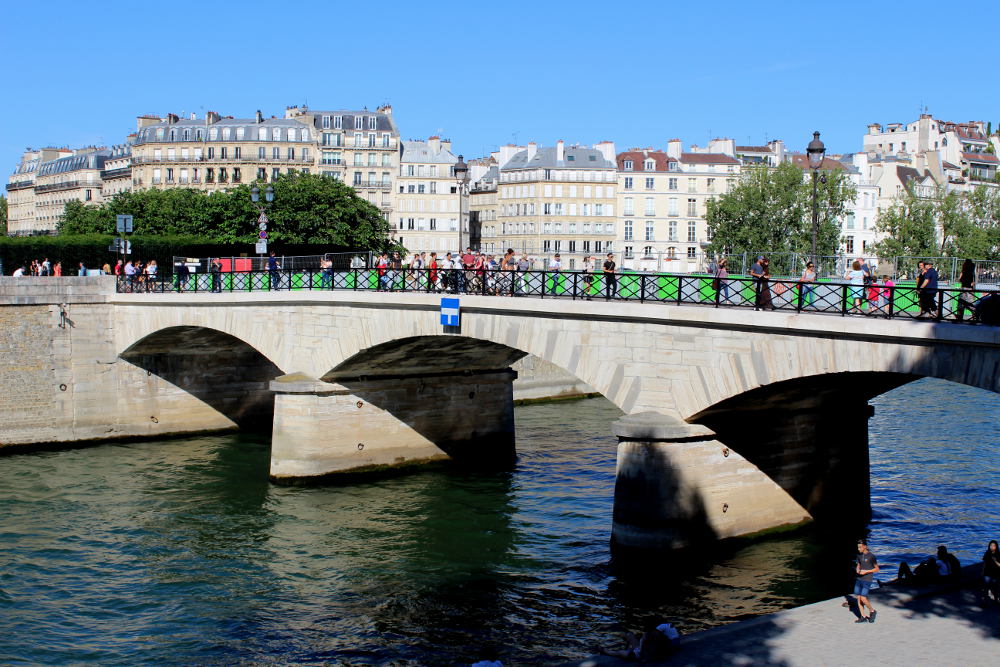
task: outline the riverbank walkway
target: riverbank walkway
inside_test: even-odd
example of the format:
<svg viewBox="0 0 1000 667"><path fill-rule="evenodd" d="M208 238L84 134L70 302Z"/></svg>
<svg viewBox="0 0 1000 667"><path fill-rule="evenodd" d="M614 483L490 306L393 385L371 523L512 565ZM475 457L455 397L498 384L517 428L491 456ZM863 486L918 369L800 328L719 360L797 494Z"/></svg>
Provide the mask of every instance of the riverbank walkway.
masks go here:
<svg viewBox="0 0 1000 667"><path fill-rule="evenodd" d="M681 650L669 660L653 664L677 667L712 665L767 665L802 666L860 664L897 665L955 665L972 666L1000 664L1000 605L983 606L979 600L975 582L982 567L977 564L964 568L963 585L888 585L872 591L870 597L878 612L876 624L856 624L853 609L842 606L846 598L840 597L707 630L683 637ZM631 664L625 661L603 655L566 665L589 667Z"/></svg>

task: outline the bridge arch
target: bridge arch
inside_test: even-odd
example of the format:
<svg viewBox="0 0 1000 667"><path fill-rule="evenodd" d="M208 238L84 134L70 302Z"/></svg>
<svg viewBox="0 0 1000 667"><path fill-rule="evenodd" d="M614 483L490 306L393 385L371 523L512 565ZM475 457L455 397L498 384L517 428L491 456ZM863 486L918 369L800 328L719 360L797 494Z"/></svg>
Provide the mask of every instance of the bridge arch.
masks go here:
<svg viewBox="0 0 1000 667"><path fill-rule="evenodd" d="M125 376L134 380L126 383L126 390L133 400L144 402L151 417L164 430L171 432L171 422L177 421L177 431L201 424L207 428L239 428L243 430L269 431L272 424L274 398L268 384L282 372L271 360L247 342L228 333L207 327L182 325L169 327L152 332L131 344L118 357L126 365Z"/></svg>

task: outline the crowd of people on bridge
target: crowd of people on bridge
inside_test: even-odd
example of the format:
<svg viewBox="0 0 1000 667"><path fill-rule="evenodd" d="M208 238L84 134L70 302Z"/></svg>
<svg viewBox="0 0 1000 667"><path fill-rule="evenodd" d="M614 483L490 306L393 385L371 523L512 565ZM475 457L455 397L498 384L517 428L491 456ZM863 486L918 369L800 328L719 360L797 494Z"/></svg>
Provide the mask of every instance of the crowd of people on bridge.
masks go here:
<svg viewBox="0 0 1000 667"><path fill-rule="evenodd" d="M546 261L538 262L526 253L518 253L509 247L504 255L494 255L467 248L463 253L414 252L403 258L399 252L382 252L375 261L374 267L378 275L378 291L429 291L519 296L529 293L528 274L541 268L549 277L542 289L547 293L560 294L560 274L565 273L560 253L556 253ZM582 287L588 300L595 294L596 275L603 277L603 295L608 301L617 297L617 264L613 253L607 253L601 262L594 256L585 256L582 261Z"/></svg>

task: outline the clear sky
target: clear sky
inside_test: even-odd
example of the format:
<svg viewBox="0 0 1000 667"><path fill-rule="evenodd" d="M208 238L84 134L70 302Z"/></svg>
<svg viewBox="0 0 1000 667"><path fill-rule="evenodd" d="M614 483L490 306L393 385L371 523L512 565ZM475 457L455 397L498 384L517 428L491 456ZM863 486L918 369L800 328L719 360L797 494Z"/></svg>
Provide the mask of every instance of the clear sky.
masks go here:
<svg viewBox="0 0 1000 667"><path fill-rule="evenodd" d="M135 126L135 115L215 111L250 118L256 109L280 117L287 105L306 104L317 109L374 107L389 102L404 139L440 134L453 140L455 150L473 158L508 142L581 143L611 139L619 147L662 146L672 137L703 145L711 136L729 136L744 145L781 137L792 150L801 150L818 129L831 153L858 150L868 122L913 121L923 105L942 120L1000 120L1000 86L988 60L976 56L993 12L977 2L966 19L934 2L778 2L756 1L562 2L505 0L501 2L255 2L200 3L52 2L8 2L0 12L4 102L0 107L0 162L8 175L25 147L120 143Z"/></svg>

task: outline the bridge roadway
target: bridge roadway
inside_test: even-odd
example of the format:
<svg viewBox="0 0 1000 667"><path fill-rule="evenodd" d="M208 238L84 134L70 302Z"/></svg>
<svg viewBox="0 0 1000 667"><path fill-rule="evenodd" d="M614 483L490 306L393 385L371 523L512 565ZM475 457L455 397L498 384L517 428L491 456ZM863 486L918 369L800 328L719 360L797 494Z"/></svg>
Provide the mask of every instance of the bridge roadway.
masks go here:
<svg viewBox="0 0 1000 667"><path fill-rule="evenodd" d="M460 327L444 328L439 321L440 294L330 291L117 294L110 278L0 280L0 311L9 315L11 341L39 363L9 379L40 387L47 401L29 406L10 400L0 408L0 444L175 434L233 427L269 429L272 435L271 477L277 481L297 481L449 458L468 465L510 465L515 455L510 364L529 353L567 370L606 396L627 414L613 428L619 439L613 541L622 548L676 546L706 539L745 535L843 514L863 516L868 510L867 422L871 397L919 377L936 377L1000 392L1000 330L994 327L644 303L462 295Z"/></svg>

